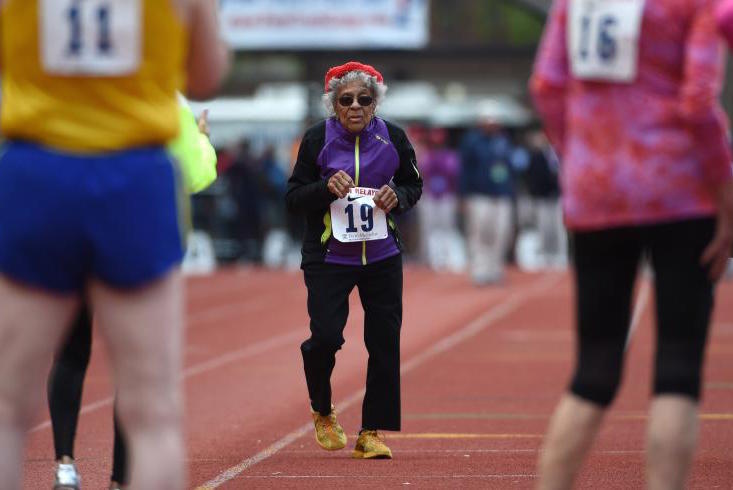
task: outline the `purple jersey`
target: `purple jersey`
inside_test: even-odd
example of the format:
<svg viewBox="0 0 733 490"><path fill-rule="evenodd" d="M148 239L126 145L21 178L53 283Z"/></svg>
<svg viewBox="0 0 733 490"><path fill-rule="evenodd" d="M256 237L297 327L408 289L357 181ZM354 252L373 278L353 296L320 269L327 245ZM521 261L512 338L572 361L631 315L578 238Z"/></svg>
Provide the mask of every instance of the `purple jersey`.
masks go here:
<svg viewBox="0 0 733 490"><path fill-rule="evenodd" d="M351 176L357 186L379 189L391 181L399 166L399 155L390 139L387 127L383 120L375 117L359 134L353 134L346 130L335 118L327 120L324 146L319 155L317 161L321 177L327 179L339 170L343 170ZM394 238L391 234L385 239L360 242L342 243L331 237L328 243L325 262L349 265L359 265L378 261L399 254L399 249Z"/></svg>
<svg viewBox="0 0 733 490"><path fill-rule="evenodd" d="M301 141L296 162L288 182L286 202L289 211L305 214L306 228L303 238L301 267L324 262L356 266L374 263L400 253L401 244L398 229L391 216L407 212L417 203L422 192L422 179L418 170L414 150L403 130L387 121L375 117L358 135L349 132L334 118L315 124L306 131ZM334 239L331 212L336 196L328 190L327 179L339 170L347 172L358 186L378 189L388 184L397 195L398 205L386 215L388 236L383 239L342 243ZM344 212L353 212L355 208L349 208L347 203Z"/></svg>

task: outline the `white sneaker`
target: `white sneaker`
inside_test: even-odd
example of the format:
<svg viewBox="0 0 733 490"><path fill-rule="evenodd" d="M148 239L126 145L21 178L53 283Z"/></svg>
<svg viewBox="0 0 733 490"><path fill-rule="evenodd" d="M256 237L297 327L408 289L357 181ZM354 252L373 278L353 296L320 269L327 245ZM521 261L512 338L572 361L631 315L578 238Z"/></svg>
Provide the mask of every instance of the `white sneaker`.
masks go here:
<svg viewBox="0 0 733 490"><path fill-rule="evenodd" d="M59 463L57 467L56 472L56 476L53 490L80 490L81 486L81 479L74 464L63 464Z"/></svg>

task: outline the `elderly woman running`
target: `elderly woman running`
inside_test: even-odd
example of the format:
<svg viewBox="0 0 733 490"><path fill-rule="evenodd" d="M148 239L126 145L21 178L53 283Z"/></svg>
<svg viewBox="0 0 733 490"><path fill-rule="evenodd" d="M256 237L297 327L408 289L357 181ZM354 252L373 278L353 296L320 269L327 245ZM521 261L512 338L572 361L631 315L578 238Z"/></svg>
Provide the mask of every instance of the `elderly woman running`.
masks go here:
<svg viewBox="0 0 733 490"><path fill-rule="evenodd" d="M306 214L306 224L301 263L308 292L307 306L310 319L311 336L301 346L317 443L326 450L343 449L346 444L346 435L336 419L330 384L336 353L344 343L343 332L348 316L350 292L357 286L365 314L364 339L369 355L365 395L362 408L362 425L353 454L354 458L392 458L391 452L379 436L377 430L400 430L400 332L402 316L402 266L400 237L392 215L407 212L418 200L423 189L414 151L402 129L373 115L386 90L382 75L371 66L353 61L330 69L326 74L324 100L332 116L307 130L302 140L287 192L287 206L292 211Z"/></svg>

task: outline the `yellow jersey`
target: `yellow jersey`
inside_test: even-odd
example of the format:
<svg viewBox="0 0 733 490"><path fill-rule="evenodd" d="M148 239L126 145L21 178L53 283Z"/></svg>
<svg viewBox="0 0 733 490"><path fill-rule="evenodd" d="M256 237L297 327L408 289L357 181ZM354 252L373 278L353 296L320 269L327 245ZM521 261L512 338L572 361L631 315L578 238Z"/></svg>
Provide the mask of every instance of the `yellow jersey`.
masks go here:
<svg viewBox="0 0 733 490"><path fill-rule="evenodd" d="M164 145L178 134L179 106L176 93L184 86L188 36L187 29L171 0L5 0L0 12L0 52L3 96L0 118L0 129L6 138L29 141L72 153L97 153L151 145Z"/></svg>

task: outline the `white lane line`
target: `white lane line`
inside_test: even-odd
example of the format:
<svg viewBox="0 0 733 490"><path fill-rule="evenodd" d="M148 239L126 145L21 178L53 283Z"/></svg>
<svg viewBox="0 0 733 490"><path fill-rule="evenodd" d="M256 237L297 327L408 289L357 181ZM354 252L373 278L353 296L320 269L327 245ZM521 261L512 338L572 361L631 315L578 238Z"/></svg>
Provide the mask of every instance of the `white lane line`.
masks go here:
<svg viewBox="0 0 733 490"><path fill-rule="evenodd" d="M458 455L479 454L499 454L506 453L510 454L535 453L541 452L539 448L531 449L400 449L399 454L454 454ZM593 450L594 454L620 455L635 454L646 454L645 450ZM322 450L314 449L307 450L303 449L301 450L283 450L280 454L322 454Z"/></svg>
<svg viewBox="0 0 733 490"><path fill-rule="evenodd" d="M625 346L625 351L628 349L637 329L644 311L648 302L651 288L650 281L646 280L643 284L637 297L633 312L632 317L627 335Z"/></svg>
<svg viewBox="0 0 733 490"><path fill-rule="evenodd" d="M242 461L238 464L231 467L197 488L197 490L206 489L213 489L239 476L242 472L277 453L282 449L309 433L313 432L313 423L309 422L294 430L266 448L253 456ZM364 397L365 390L363 389L354 393L336 405L340 409L344 409L360 401Z"/></svg>
<svg viewBox="0 0 733 490"><path fill-rule="evenodd" d="M516 310L529 299L549 289L562 279L563 275L552 274L544 276L527 289L512 294L504 301L488 310L459 330L437 342L424 351L401 365L401 373L405 374L431 358L450 349L456 345L476 335L494 323ZM310 422L299 427L258 453L231 467L205 483L197 487L197 490L214 489L237 477L243 472L254 465L271 457L290 444L313 430ZM363 389L354 393L336 405L343 410L361 400L364 394Z"/></svg>
<svg viewBox="0 0 733 490"><path fill-rule="evenodd" d="M244 348L238 350L223 354L212 359L190 366L183 371L182 379L187 379L221 367L230 364L254 357L276 348L299 342L304 338L304 331L302 330L273 337L250 345ZM112 404L115 399L112 397L108 397L83 406L79 414L86 414L95 411ZM51 420L47 420L30 429L28 433L33 433L51 427Z"/></svg>
<svg viewBox="0 0 733 490"><path fill-rule="evenodd" d="M305 336L304 331L295 331L255 343L241 349L220 355L213 359L185 368L183 374L183 380L215 369L223 366L259 355L273 349L303 340Z"/></svg>
<svg viewBox="0 0 733 490"><path fill-rule="evenodd" d="M188 313L186 321L187 325L187 330L193 330L203 325L209 324L216 321L220 322L235 315L243 315L258 309L266 309L271 308L275 304L273 299L268 305L266 301L272 298L272 293L265 293L242 300L243 299L234 298L230 301L210 306Z"/></svg>
<svg viewBox="0 0 733 490"><path fill-rule="evenodd" d="M498 479L521 478L536 478L537 474L503 474L451 475L349 475L286 475L276 474L274 475L247 475L240 477L246 479L346 479L353 478L361 480L364 479L381 480L390 479L398 479L406 481L412 479L426 480L435 479L445 480L454 479Z"/></svg>
<svg viewBox="0 0 733 490"><path fill-rule="evenodd" d="M400 449L399 454L454 454L458 455L471 454L480 454L484 453L489 454L495 454L508 453L512 454L517 453L537 453L541 450L538 448L533 449ZM281 451L281 454L322 454L322 450L314 449L304 450L287 450Z"/></svg>

